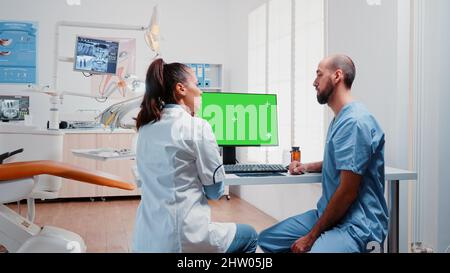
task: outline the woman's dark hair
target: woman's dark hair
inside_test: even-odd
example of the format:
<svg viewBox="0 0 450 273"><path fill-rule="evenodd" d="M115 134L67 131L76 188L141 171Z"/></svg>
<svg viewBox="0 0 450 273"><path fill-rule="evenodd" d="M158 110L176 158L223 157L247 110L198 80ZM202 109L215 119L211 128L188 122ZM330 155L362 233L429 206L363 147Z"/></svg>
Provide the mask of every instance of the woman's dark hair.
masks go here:
<svg viewBox="0 0 450 273"><path fill-rule="evenodd" d="M189 68L187 65L179 63L173 63L167 64L161 59L157 59L152 62L147 71L146 78L146 90L141 105L141 109L136 119L136 125L137 131L141 127L149 123L158 121L161 117L161 112L165 104L175 104L176 102L174 90L177 83L186 83L188 75Z"/></svg>

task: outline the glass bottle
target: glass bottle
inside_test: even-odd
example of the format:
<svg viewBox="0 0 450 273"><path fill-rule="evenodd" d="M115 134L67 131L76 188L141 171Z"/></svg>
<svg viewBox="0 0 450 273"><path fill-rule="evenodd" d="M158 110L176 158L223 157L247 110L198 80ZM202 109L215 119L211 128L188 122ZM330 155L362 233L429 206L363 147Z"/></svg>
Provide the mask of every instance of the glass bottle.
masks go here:
<svg viewBox="0 0 450 273"><path fill-rule="evenodd" d="M292 147L291 154L291 162L296 161L301 162L301 152L299 148L300 147Z"/></svg>

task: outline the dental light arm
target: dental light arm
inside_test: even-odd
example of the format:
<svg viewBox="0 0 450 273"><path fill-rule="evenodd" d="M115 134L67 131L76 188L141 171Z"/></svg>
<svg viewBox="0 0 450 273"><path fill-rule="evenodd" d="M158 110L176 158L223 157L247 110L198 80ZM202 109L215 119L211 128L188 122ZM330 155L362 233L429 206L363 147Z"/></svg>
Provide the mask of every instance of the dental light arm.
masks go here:
<svg viewBox="0 0 450 273"><path fill-rule="evenodd" d="M110 127L112 130L116 128L134 129L136 125L132 124L126 124L121 121L130 111L135 110L139 108L142 101L142 96L138 96L125 101L120 102L112 105L103 111L97 118L100 122L102 124L106 127Z"/></svg>

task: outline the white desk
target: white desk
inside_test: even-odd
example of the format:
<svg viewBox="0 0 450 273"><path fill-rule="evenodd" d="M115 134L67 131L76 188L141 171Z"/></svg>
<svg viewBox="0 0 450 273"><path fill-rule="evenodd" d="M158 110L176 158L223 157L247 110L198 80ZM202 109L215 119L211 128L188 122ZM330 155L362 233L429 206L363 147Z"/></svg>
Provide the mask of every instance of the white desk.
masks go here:
<svg viewBox="0 0 450 273"><path fill-rule="evenodd" d="M385 177L387 181L389 214L390 215L389 219L388 246L388 252L393 253L397 253L399 249L399 181L416 180L417 178L417 173L415 172L388 167L385 167ZM290 175L288 174L280 176L248 177L240 177L233 174L226 174L225 185L258 185L291 184L297 184L320 183L322 179L322 173L308 173L301 175Z"/></svg>

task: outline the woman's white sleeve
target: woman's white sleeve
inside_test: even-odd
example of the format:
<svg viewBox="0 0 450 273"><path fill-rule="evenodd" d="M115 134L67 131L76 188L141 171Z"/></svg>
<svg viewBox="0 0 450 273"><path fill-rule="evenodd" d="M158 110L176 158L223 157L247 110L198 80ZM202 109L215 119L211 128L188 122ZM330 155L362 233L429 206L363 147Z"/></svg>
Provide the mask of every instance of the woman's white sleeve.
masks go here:
<svg viewBox="0 0 450 273"><path fill-rule="evenodd" d="M195 150L196 154L196 164L198 172L199 177L203 185L211 185L223 181L225 177L225 173L224 169L222 165L222 159L219 152L219 148L217 144L216 139L213 133L210 125L206 121L202 122L197 134L195 134L196 138L194 141Z"/></svg>

